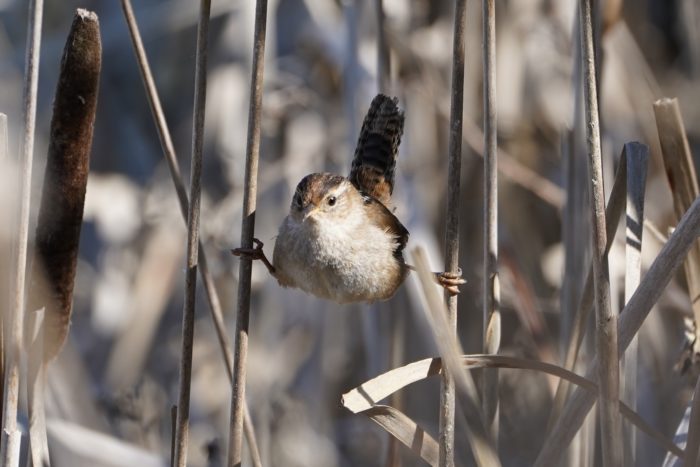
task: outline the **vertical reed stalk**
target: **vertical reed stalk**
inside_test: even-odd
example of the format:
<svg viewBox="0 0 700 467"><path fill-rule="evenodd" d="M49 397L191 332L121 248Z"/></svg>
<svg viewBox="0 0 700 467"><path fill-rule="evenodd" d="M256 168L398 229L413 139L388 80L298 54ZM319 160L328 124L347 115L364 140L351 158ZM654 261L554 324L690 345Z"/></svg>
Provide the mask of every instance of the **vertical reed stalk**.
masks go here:
<svg viewBox="0 0 700 467"><path fill-rule="evenodd" d="M390 53L387 42L385 26L385 16L383 6L383 0L375 0L375 4L377 21L377 79L379 92L386 94L389 93L391 78L391 74Z"/></svg>
<svg viewBox="0 0 700 467"><path fill-rule="evenodd" d="M23 136L20 154L21 159L20 186L20 205L18 221L18 231L15 264L13 299L10 320L5 381L2 428L2 465L9 467L17 467L19 462L21 434L17 429L17 415L19 395L21 348L25 303L25 288L27 257L31 186L39 66L43 9L43 0L29 0L28 30L23 95Z"/></svg>
<svg viewBox="0 0 700 467"><path fill-rule="evenodd" d="M641 277L641 259L644 213L644 200L646 183L648 156L648 147L639 143L634 142L625 144L625 149L627 164L626 248L625 295L625 304L629 301L639 284ZM638 336L635 335L624 355L624 381L622 397L629 407L636 411L637 391L638 344ZM626 422L625 434L628 441L625 456L625 465L636 465L636 431L632 425Z"/></svg>
<svg viewBox="0 0 700 467"><path fill-rule="evenodd" d="M6 338L5 334L7 331L6 321L9 317L9 312L6 308L9 304L9 287L4 280L0 290L0 297L3 301L0 305L0 418L3 412L3 408L5 391L4 383L5 379L6 350ZM0 113L0 167L4 166L8 160L9 153L7 117L4 113ZM4 274L5 270L9 265L5 264L4 261L0 261L0 273ZM10 220L4 217L5 221Z"/></svg>
<svg viewBox="0 0 700 467"><path fill-rule="evenodd" d="M611 311L609 273L605 251L607 242L600 137L600 129L596 80L595 49L593 37L592 10L592 0L580 0L580 12L584 82L584 103L585 107L589 169L591 209L593 233L593 270L596 317L596 347L600 364L599 369L600 392L599 407L603 461L603 465L609 467L621 465L622 461L621 423L618 409L619 387L619 365L617 339L617 316Z"/></svg>
<svg viewBox="0 0 700 467"><path fill-rule="evenodd" d="M484 159L484 248L483 252L484 260L483 348L485 354L497 354L500 347L501 329L500 306L500 290L498 274L498 181L496 91L495 60L496 51L495 42L495 0L483 0L482 9L483 33L483 75L484 97L484 144L485 148ZM484 370L482 384L484 420L496 446L498 438L498 373L496 369Z"/></svg>
<svg viewBox="0 0 700 467"><path fill-rule="evenodd" d="M586 328L594 300L592 264L588 270L585 283L575 311L574 319L564 360L564 368L570 371L574 369L580 348L582 344ZM606 255L608 254L615 237L614 233L619 223L625 203L625 195L627 175L627 146L625 146L621 155L606 210L606 234L607 238L606 249ZM569 394L571 385L561 379L557 388L548 426L550 427L557 418Z"/></svg>
<svg viewBox="0 0 700 467"><path fill-rule="evenodd" d="M247 137L246 160L241 232L241 243L243 248L251 248L253 244L256 204L258 167L261 129L264 59L267 12L267 0L257 0L256 4L253 46L253 55ZM240 466L242 461L242 433L243 411L245 400L246 368L247 362L252 260L242 257L240 262L239 275L234 368L228 453L228 467Z"/></svg>
<svg viewBox="0 0 700 467"><path fill-rule="evenodd" d="M465 46L466 0L456 0L455 8L453 43L450 125L448 147L448 183L445 244L445 271L455 273L459 272L459 205L461 166L461 149L462 137ZM455 392L454 379L448 370L442 373L440 404L439 431L439 467L454 467ZM447 318L451 333L457 334L457 296L446 292Z"/></svg>
<svg viewBox="0 0 700 467"><path fill-rule="evenodd" d="M138 65L147 95L152 115L156 125L161 145L177 195L183 219L187 223L189 200L173 144L172 139L150 67L130 0L122 0L122 7L129 30ZM199 246L199 273L204 286L213 322L228 374L231 381L233 380L233 361L232 346L226 330L220 299L212 276L209 269L204 249L200 241ZM253 426L250 416L247 403L244 408L244 427L246 439L251 455L255 467L262 466Z"/></svg>
<svg viewBox="0 0 700 467"><path fill-rule="evenodd" d="M187 455L189 432L189 411L194 331L194 323L197 267L198 263L199 225L202 161L206 91L207 45L211 0L201 0L197 36L197 46L195 72L194 108L190 189L190 202L188 214L188 226L186 264L186 284L183 314L183 329L179 395L177 414L174 466L183 467L187 464Z"/></svg>
<svg viewBox="0 0 700 467"><path fill-rule="evenodd" d="M700 199L696 199L685 214L641 281L637 289L620 314L618 333L618 354L623 354L632 339L639 330L645 319L671 279L683 262L689 250L695 243L700 233ZM567 403L545 442L534 465L539 467L559 465L566 448L580 427L596 400L596 394L577 389ZM587 373L586 378L593 379L598 371L598 361L596 357Z"/></svg>

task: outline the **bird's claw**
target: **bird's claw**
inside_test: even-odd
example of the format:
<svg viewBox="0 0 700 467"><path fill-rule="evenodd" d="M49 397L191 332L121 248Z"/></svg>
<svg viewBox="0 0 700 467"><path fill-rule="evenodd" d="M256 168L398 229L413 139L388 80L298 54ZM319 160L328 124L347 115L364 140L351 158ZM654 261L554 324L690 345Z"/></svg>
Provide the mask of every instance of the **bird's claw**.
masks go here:
<svg viewBox="0 0 700 467"><path fill-rule="evenodd" d="M236 248L231 250L231 252L234 256L245 257L250 259L251 261L256 260L261 260L265 265L269 272L274 276L276 272L275 268L269 261L265 255L263 249L264 243L257 238L253 238L253 242L255 246L252 248Z"/></svg>
<svg viewBox="0 0 700 467"><path fill-rule="evenodd" d="M256 245L252 248L236 248L231 250L231 253L235 256L243 256L248 258L252 260L261 260L264 256L263 248L264 244L258 238L253 238L253 243Z"/></svg>
<svg viewBox="0 0 700 467"><path fill-rule="evenodd" d="M467 282L462 277L462 272L461 268L458 268L457 272L447 272L436 273L436 281L446 290L453 295L456 295L460 293L459 286L464 284Z"/></svg>

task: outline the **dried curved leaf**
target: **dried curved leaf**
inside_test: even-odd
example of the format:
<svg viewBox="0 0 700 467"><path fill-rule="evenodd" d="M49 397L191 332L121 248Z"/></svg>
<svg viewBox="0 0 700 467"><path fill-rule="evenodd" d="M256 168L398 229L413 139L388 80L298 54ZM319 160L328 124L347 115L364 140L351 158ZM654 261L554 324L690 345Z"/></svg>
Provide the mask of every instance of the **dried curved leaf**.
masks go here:
<svg viewBox="0 0 700 467"><path fill-rule="evenodd" d="M411 450L415 454L432 466L438 466L439 450L437 442L433 438L411 419L400 411L392 407L383 405L378 405L361 412L367 416Z"/></svg>
<svg viewBox="0 0 700 467"><path fill-rule="evenodd" d="M343 406L355 413L361 412L366 413L377 402L408 385L438 374L442 371L442 363L440 358L428 358L391 370L372 379L344 394L341 399ZM559 366L539 361L500 355L463 355L462 360L462 365L469 370L483 368L501 368L535 370L562 378L583 388L588 391L597 393L597 385L591 380L563 368ZM625 404L620 401L620 410L623 416L643 432L656 441L665 449L679 456L683 456L683 450L676 445L660 432L645 422L643 418Z"/></svg>

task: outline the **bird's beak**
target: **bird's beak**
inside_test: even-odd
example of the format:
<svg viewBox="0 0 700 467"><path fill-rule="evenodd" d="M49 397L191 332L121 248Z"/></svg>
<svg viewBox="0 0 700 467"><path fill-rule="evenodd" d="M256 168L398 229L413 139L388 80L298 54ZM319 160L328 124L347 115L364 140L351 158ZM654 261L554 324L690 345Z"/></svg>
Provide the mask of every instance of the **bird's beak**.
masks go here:
<svg viewBox="0 0 700 467"><path fill-rule="evenodd" d="M310 217L317 211L318 207L311 203L309 204L303 208L302 212L303 216L303 221Z"/></svg>

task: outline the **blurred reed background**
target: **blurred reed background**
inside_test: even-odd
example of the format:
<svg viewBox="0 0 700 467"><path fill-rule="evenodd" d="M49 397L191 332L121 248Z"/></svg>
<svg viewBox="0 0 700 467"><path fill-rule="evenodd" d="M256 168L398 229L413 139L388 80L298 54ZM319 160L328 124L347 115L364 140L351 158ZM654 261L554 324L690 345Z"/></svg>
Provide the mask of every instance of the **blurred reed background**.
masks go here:
<svg viewBox="0 0 700 467"><path fill-rule="evenodd" d="M88 8L100 17L103 59L70 332L65 346L48 371L46 403L49 447L53 465L167 465L171 443L171 408L178 396L186 232L119 2L103 0L47 1L44 9L30 231L34 233L47 152L52 102L62 50L76 8ZM591 256L585 136L582 120L578 9L574 0L496 0L496 76L499 159L499 262L502 326L500 354L562 364ZM390 369L437 354L416 279L411 278L389 302L340 306L278 286L261 264L254 264L246 396L264 465L309 467L425 465L412 452L400 446L397 459L388 435L372 422L341 407L341 394ZM307 173L325 171L347 174L361 120L378 87L376 2L344 0L269 0L255 236L271 248L297 182ZM637 140L650 147L645 216L665 237L678 220L663 163L653 104L660 97L677 97L692 152L697 152L700 124L700 5L692 0L600 1L595 29L602 39L598 59L603 170L609 192L624 143ZM384 0L386 42L392 55L388 94L396 95L407 116L394 195L397 215L411 232L409 248L425 246L433 270L441 270L445 219L454 4L446 0ZM234 336L239 260L228 251L239 245L255 2L216 0L212 3L202 177L200 237L222 304L228 335ZM468 0L460 209L460 262L466 282L459 297L458 332L465 354L483 351L483 87L481 2ZM133 5L184 178L189 181L198 3L184 0L141 0ZM697 372L677 370L685 343L686 319L693 315L684 275L677 275L640 330L637 393L639 415L670 439L691 399ZM230 411L231 384L202 286L197 288L190 416L189 466L217 466L225 463ZM1 0L0 11L0 111L8 115L9 155L0 159L0 285L9 285L17 177L13 173L22 127L22 88L27 17L25 1ZM500 369L499 457L504 466L532 466L544 441L557 381L539 372ZM437 438L440 379L434 378L408 386L392 403ZM625 301L625 229L620 229L609 256L612 309L618 313ZM661 465L666 451L639 433L635 465ZM473 465L465 427L458 419L455 446L456 465ZM664 238L645 232L641 261L644 272L660 251ZM576 372L583 374L595 351L592 318ZM590 449L588 458L573 453L565 465L598 465L600 458ZM9 289L0 289L3 310L10 301Z"/></svg>

